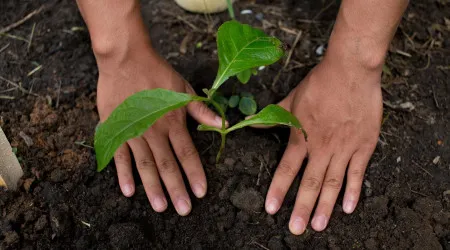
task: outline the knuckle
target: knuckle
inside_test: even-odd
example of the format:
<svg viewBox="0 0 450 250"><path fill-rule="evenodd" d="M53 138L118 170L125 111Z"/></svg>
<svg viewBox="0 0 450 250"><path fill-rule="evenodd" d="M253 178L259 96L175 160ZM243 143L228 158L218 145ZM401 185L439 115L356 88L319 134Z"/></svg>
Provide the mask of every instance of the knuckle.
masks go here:
<svg viewBox="0 0 450 250"><path fill-rule="evenodd" d="M329 178L325 180L324 185L325 186L332 189L339 190L340 190L340 189L342 185L342 181L337 178Z"/></svg>
<svg viewBox="0 0 450 250"><path fill-rule="evenodd" d="M176 172L177 170L177 165L175 161L170 159L165 159L161 160L160 164L158 164L158 169L161 174L172 174Z"/></svg>
<svg viewBox="0 0 450 250"><path fill-rule="evenodd" d="M297 172L294 167L290 164L284 161L281 161L277 169L281 175L289 177L295 177L297 173Z"/></svg>
<svg viewBox="0 0 450 250"><path fill-rule="evenodd" d="M170 131L170 135L174 137L175 138L179 138L183 136L185 134L189 132L186 132L186 127L178 125L174 125L176 126L171 127Z"/></svg>
<svg viewBox="0 0 450 250"><path fill-rule="evenodd" d="M304 189L312 191L320 191L321 186L321 182L318 178L314 177L306 177L302 182L301 186L302 185Z"/></svg>
<svg viewBox="0 0 450 250"><path fill-rule="evenodd" d="M152 160L148 158L144 158L146 159L141 159L136 162L136 166L138 170L144 170L149 169L155 167L155 162Z"/></svg>
<svg viewBox="0 0 450 250"><path fill-rule="evenodd" d="M183 146L180 151L179 159L182 161L188 159L190 159L198 155L198 153L196 149L191 145L186 145L188 146Z"/></svg>
<svg viewBox="0 0 450 250"><path fill-rule="evenodd" d="M199 115L203 116L211 114L210 113L210 111L208 107L202 103L198 103L197 108L197 112L198 110Z"/></svg>
<svg viewBox="0 0 450 250"><path fill-rule="evenodd" d="M114 157L116 164L127 164L130 159L129 158L126 154L119 152L117 152Z"/></svg>
<svg viewBox="0 0 450 250"><path fill-rule="evenodd" d="M161 184L159 183L153 183L149 184L143 184L145 185L147 190L148 190L148 194L151 196L162 195L164 194L161 192Z"/></svg>
<svg viewBox="0 0 450 250"><path fill-rule="evenodd" d="M179 110L175 110L173 111L172 111L166 114L165 117L166 118L168 122L173 123L180 123L181 121L181 115Z"/></svg>
<svg viewBox="0 0 450 250"><path fill-rule="evenodd" d="M322 130L321 135L318 140L317 147L323 149L329 149L332 143L331 144L333 137L332 129L331 129L327 131L323 131Z"/></svg>
<svg viewBox="0 0 450 250"><path fill-rule="evenodd" d="M354 178L361 179L364 177L364 169L358 167L358 168L349 169L349 173L348 174Z"/></svg>
<svg viewBox="0 0 450 250"><path fill-rule="evenodd" d="M175 197L184 196L186 194L186 190L183 184L184 183L177 183L175 186L168 188L168 192Z"/></svg>

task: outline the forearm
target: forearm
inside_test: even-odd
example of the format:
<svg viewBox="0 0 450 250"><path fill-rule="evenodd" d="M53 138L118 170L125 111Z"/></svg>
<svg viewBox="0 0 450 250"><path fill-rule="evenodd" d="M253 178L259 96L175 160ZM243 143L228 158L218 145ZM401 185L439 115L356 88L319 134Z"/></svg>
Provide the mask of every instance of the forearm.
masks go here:
<svg viewBox="0 0 450 250"><path fill-rule="evenodd" d="M390 43L394 35L402 15L408 5L408 0L343 0L336 21L329 43L329 46L326 58L329 60L338 60L351 66L361 66L369 70L381 69Z"/></svg>
<svg viewBox="0 0 450 250"><path fill-rule="evenodd" d="M104 59L109 57L122 58L134 51L143 51L138 48L145 47L147 50L150 46L149 37L141 16L139 4L137 0L77 0L80 11L88 27L94 52L98 63Z"/></svg>

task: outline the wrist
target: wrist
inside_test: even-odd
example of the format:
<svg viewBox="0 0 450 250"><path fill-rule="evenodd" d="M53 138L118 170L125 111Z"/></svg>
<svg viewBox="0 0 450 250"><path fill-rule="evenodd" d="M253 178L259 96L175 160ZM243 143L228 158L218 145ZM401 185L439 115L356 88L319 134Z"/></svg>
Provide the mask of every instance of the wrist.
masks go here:
<svg viewBox="0 0 450 250"><path fill-rule="evenodd" d="M94 19L92 14L85 18L88 26L91 40L92 48L99 67L106 63L115 62L119 63L127 58L138 56L152 51L150 39L141 15L138 1L131 0L129 1L111 1L111 5L109 9L110 13L103 15L98 14Z"/></svg>
<svg viewBox="0 0 450 250"><path fill-rule="evenodd" d="M346 32L345 34L333 33L329 42L328 49L324 60L336 62L352 68L368 71L372 71L381 72L385 59L388 47L388 44L381 43L375 39L371 39L370 37L365 37L355 34L351 34L351 32Z"/></svg>

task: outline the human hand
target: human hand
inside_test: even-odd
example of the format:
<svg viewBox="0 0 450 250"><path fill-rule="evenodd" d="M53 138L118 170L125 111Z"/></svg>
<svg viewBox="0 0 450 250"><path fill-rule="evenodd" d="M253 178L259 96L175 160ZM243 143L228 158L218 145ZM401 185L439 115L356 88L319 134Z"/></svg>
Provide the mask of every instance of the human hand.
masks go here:
<svg viewBox="0 0 450 250"><path fill-rule="evenodd" d="M343 183L344 176L348 174L343 203L343 211L352 214L358 201L365 170L371 156L376 146L381 125L382 113L382 98L380 85L381 67L369 69L355 65L343 64L339 58L331 59L326 57L322 62L313 69L310 74L279 104L292 113L301 121L309 139L306 142L301 131L292 128L288 145L276 171L268 192L265 205L268 214L275 214L279 209L290 186L297 175L304 159L308 157L308 162L298 191L295 205L289 223L289 228L292 233L298 235L304 232L316 203L317 207L311 222L312 228L317 231L321 231L325 229L332 213L337 198Z"/></svg>
<svg viewBox="0 0 450 250"><path fill-rule="evenodd" d="M191 202L183 181L182 175L176 159L180 162L189 182L191 188L196 197L201 198L206 194L207 183L204 171L197 151L186 127L186 109L182 108L169 113L159 120L147 131L141 137L130 140L119 148L114 156L120 186L124 196L131 197L135 191L135 184L133 179L130 149L133 154L137 169L143 184L145 191L153 209L158 212L164 211L167 207L167 201L164 195L160 179L161 178L178 213L183 216L188 214L191 209ZM99 68L99 74L97 98L97 104L101 122L105 121L112 111L129 96L139 91L148 89L163 88L179 92L185 92L195 95L194 91L190 85L147 45L146 45L115 55L109 55L96 54L97 61ZM222 120L202 103L198 102L191 102L187 107L188 113L200 123L221 128Z"/></svg>

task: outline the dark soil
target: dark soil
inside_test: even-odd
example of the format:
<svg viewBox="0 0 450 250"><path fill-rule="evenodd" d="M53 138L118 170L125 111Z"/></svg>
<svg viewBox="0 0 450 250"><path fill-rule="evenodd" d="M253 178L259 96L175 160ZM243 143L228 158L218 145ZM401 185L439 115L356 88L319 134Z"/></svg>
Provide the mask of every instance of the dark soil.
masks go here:
<svg viewBox="0 0 450 250"><path fill-rule="evenodd" d="M328 227L323 233L317 233L310 229L302 236L292 236L286 227L294 202L298 179L279 213L271 217L264 212L263 203L273 173L287 142L288 132L285 128L262 131L246 129L230 135L222 164L218 168L213 165L219 137L213 134L196 132L194 122L189 122L193 138L202 157L209 182L208 195L202 200L193 199L192 215L180 218L172 207L160 215L152 211L142 186L138 185L136 194L131 198L123 198L118 186L115 168L111 164L105 172L97 173L93 149L82 145L92 145L94 129L98 121L95 104L97 71L87 31L73 27L85 27L73 0L50 1L0 0L0 27L6 27L47 2L49 8L7 34L28 38L35 23L33 39L29 50L26 42L7 37L0 37L0 76L22 85L35 95L26 94L18 90L3 92L14 87L0 79L0 96L8 95L14 100L0 98L0 124L17 150L25 173L18 192L0 192L0 249L96 248L101 249L153 248L162 249L233 249L305 249L450 249L450 83L449 79L450 51L450 4L444 0L412 1L392 44L383 81L385 108L385 120L377 149L368 168L360 202L354 214L346 215L342 212L341 197ZM337 10L337 3L327 1L261 0L241 1L236 6L239 20L261 28L283 40L290 50L299 29L304 32L294 51L288 70L282 72L275 87L270 87L283 63L271 66L244 86L229 82L224 92L230 94L234 88L255 93L260 107L279 100L293 88L322 57L315 52L318 47L326 44ZM145 0L141 5L155 47L198 91L212 82L217 67L214 34L208 31L208 23L214 31L220 23L228 19L227 14L207 16L185 13L171 1ZM180 53L180 43L189 34L193 34L185 54ZM243 118L231 109L228 113L233 121ZM252 9L252 15L238 15L242 9ZM27 75L38 65L42 65L40 71ZM195 46L199 41L204 45L199 49Z"/></svg>

